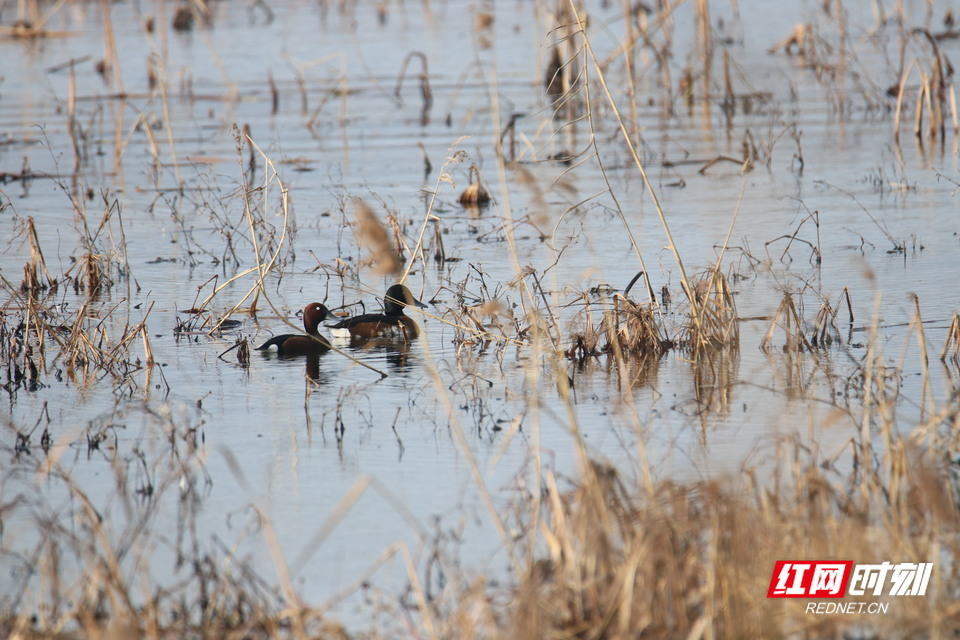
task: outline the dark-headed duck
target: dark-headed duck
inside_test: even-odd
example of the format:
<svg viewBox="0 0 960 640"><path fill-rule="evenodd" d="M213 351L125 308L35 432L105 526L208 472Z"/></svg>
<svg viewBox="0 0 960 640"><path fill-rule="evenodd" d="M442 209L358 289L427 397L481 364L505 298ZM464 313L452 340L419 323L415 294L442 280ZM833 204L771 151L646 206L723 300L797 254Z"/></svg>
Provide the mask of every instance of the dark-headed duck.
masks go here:
<svg viewBox="0 0 960 640"><path fill-rule="evenodd" d="M279 355L292 356L314 355L330 350L330 345L326 338L319 333L318 327L328 316L329 312L323 304L314 302L307 305L303 311L303 323L307 334L287 334L275 336L256 349L263 351L276 347Z"/></svg>
<svg viewBox="0 0 960 640"><path fill-rule="evenodd" d="M357 340L384 338L392 339L401 338L405 341L418 337L419 329L414 320L404 314L404 307L413 305L423 308L428 306L416 299L406 285L396 284L387 289L384 300L384 312L367 314L352 317L330 326L331 334L336 337L347 337Z"/></svg>

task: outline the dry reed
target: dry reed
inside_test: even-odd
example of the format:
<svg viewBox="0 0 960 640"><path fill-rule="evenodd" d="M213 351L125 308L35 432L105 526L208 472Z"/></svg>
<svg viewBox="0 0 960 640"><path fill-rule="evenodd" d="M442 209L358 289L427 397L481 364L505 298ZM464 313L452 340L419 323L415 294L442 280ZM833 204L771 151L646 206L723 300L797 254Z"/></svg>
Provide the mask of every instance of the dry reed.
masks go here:
<svg viewBox="0 0 960 640"><path fill-rule="evenodd" d="M696 311L692 311L681 332L679 343L696 358L703 354L716 350L730 347L737 348L739 344L739 321L733 296L726 276L719 270L719 266L712 269L694 284L692 292L686 291L689 300L695 301L694 308L699 310L699 319Z"/></svg>
<svg viewBox="0 0 960 640"><path fill-rule="evenodd" d="M890 90L896 94L896 105L894 114L893 131L894 142L899 145L901 125L908 83L915 68L921 82L915 100L913 134L922 144L924 141L944 143L948 112L956 134L958 118L953 84L948 84L948 78L952 73L952 66L940 49L937 39L926 28L917 28L910 31L903 49L914 41L918 41L929 46L932 56L928 59L917 57L902 68L898 85ZM928 122L924 127L924 116Z"/></svg>
<svg viewBox="0 0 960 640"><path fill-rule="evenodd" d="M776 311L769 327L760 345L760 349L767 349L771 347L775 333L778 328L783 331L784 337L783 350L790 351L808 350L812 348L810 342L806 336L801 316L796 307L792 294L785 293Z"/></svg>
<svg viewBox="0 0 960 640"><path fill-rule="evenodd" d="M48 288L56 288L57 280L50 275L45 262L33 218L27 217L21 234L26 236L30 251L30 259L24 267L24 279L20 288L25 292L34 295ZM41 273L44 279L41 280Z"/></svg>
<svg viewBox="0 0 960 640"><path fill-rule="evenodd" d="M475 164L470 167L471 183L464 189L459 198L459 202L465 206L483 206L489 204L491 199L489 193L483 186L481 182L479 170Z"/></svg>
<svg viewBox="0 0 960 640"><path fill-rule="evenodd" d="M391 275L399 272L403 264L396 246L391 241L388 233L371 208L361 200L357 199L353 202L356 221L356 233L359 246L364 247L368 250L370 256L363 262L379 275ZM395 238L400 238L399 229L395 227Z"/></svg>
<svg viewBox="0 0 960 640"><path fill-rule="evenodd" d="M960 314L954 312L948 332L946 341L941 352L940 360L945 361L949 358L956 362L960 360Z"/></svg>
<svg viewBox="0 0 960 640"><path fill-rule="evenodd" d="M672 347L672 342L664 337L665 332L662 328L653 305L649 303L639 303L616 293L613 297L613 309L604 313L597 332L603 339L598 346L601 352L616 354L632 354L659 357Z"/></svg>
<svg viewBox="0 0 960 640"><path fill-rule="evenodd" d="M403 61L394 92L394 96L402 104L401 94L403 82L409 64L412 58L416 58L420 60L421 66L421 71L418 77L420 82L421 97L423 102L422 106L420 122L422 126L427 126L430 121L429 116L433 103L433 93L430 84L430 79L427 58L425 54L419 51L413 51L406 56Z"/></svg>
<svg viewBox="0 0 960 640"><path fill-rule="evenodd" d="M749 467L733 478L685 483L663 481L648 486L643 468L612 467L581 452L578 480L566 484L548 470L515 513L513 528L537 539L537 545L519 544L523 564L512 585L497 586L478 578L459 592L453 614L440 621L446 637L548 637L637 638L710 637L714 638L787 637L809 628L810 617L801 601L767 599L774 563L786 559L850 559L856 563L893 562L933 562L936 568L925 599L851 598L853 602L885 602L891 607L884 616L817 615L816 637L844 637L854 633L880 637L935 637L960 633L960 610L955 606L960 580L960 519L954 506L960 495L951 457L942 454L954 446L960 433L960 403L953 396L912 427L898 423L894 373L884 364L875 332L859 373L863 383L863 403L844 415L854 435L841 451L828 456L801 445L784 442L768 471ZM728 394L732 378L707 380L704 385ZM796 309L786 295L780 309L796 325ZM722 396L712 400L721 410L729 400ZM802 341L793 328L793 345Z"/></svg>
<svg viewBox="0 0 960 640"><path fill-rule="evenodd" d="M535 488L514 506L516 538L507 534L459 428L451 426L511 558L513 582L497 586L480 578L459 580L449 591L430 598L411 569L410 587L417 613L407 612L410 634L431 637L779 637L811 631L801 613L764 600L772 561L786 557L864 557L864 539L878 556L941 560L935 596L891 617L877 635L893 629L912 635L951 635L960 631L960 613L955 606L958 563L957 486L942 443L957 436L957 407L950 403L904 438L892 418L897 392L889 383L896 375L867 357L861 371L862 415L850 415L862 425L850 468L796 448L782 453L772 485L749 471L738 480L645 484L577 449L581 477L565 486L552 472L537 473ZM296 596L269 522L257 515L282 579L280 589L265 588L261 579L226 551L202 555L188 549L180 560L191 569L179 584L139 601L138 588L150 575L119 571L124 553L146 560L156 543L145 526L115 542L87 495L54 463L44 471L67 488L79 507L68 524L54 518L36 523L49 532L36 552L41 578L27 577L48 607L41 616L18 606L0 613L0 631L16 635L74 633L90 636L346 637L346 632ZM558 42L552 46L543 85L554 102L585 104L594 125L584 62L590 59L658 213L688 301L678 345L692 355L697 402L707 411L726 411L736 376L739 322L729 283L718 266L697 282L688 282L680 254L635 148L636 127L629 132L605 84L607 66L598 62L585 38L586 19L572 3L560 2L555 13ZM44 286L39 273L46 270L31 219L31 259L26 270L19 318L6 313L0 331L10 381L38 383L45 372L44 345L57 345L52 361L65 363L70 378L107 372L124 381L137 367L129 347L140 336L148 368L154 363L145 321L111 335L97 316L110 314L88 302L72 317L35 299ZM510 243L517 274L505 291L518 293L523 311L516 315L500 287L468 300L461 282L457 308L451 311L459 346L491 342L521 344L561 371L549 348L557 343L556 315L538 269L519 265L512 232L521 222L505 218L499 230ZM231 249L234 236L248 238L258 265L231 278L192 310L198 321L215 295L244 276L255 274L256 282L234 310L252 295L254 312L268 274L283 272L279 257L288 233L289 196L269 161L261 202L254 202L255 147L247 130L243 139L250 143L243 193L247 235L224 224L217 225ZM646 304L616 293L596 326L587 303L586 329L574 336L568 355L581 360L603 353L660 357L672 346L648 281ZM203 463L190 430L166 422L171 458L160 456L160 473L140 453L139 465L116 465L117 485L157 500L187 478L184 501L199 500L193 487ZM355 200L357 244L371 254L363 266L379 273L398 273L408 250L407 275L417 259L425 262L423 239L427 224L436 222L430 202L416 247L410 252L396 217L387 219L394 237L365 203ZM770 349L778 326L785 334L783 349L794 354L837 338L836 312L824 301L809 341L792 295L785 294L761 346ZM695 9L702 66L697 75L689 65L680 82L681 97L692 113L698 80L705 115L711 106L713 35L707 1L697 0ZM937 50L933 72L923 79L916 114L932 113L929 135L943 135L943 75ZM110 259L90 242L73 283L91 297L110 284ZM791 52L794 46L819 75L828 67L811 27L803 27L781 46ZM432 100L426 56L416 51L405 58L396 89L398 98L409 59L421 58L422 123L427 124ZM62 555L76 556L88 584L62 584L57 562ZM475 205L491 201L475 164L460 203ZM826 616L814 633L834 636L859 631L859 622ZM268 225L266 188L280 185L283 230ZM757 144L745 135L743 159L719 157L709 162L732 160L749 170L762 155ZM941 358L956 358L960 350L960 319L955 315ZM735 100L729 55L724 55L724 106L732 118ZM477 399L476 415L483 414L483 381L475 376L457 388ZM448 261L439 224L434 224L432 255L437 263ZM98 446L113 424L100 424L86 433L88 447ZM570 401L572 380L558 373L556 383L561 399ZM342 392L336 408L338 445L345 430L341 409L349 398ZM240 365L249 365L245 338L235 344ZM14 456L30 450L29 436L19 433ZM511 160L517 114L499 134L509 133ZM844 46L842 7L837 5L842 61ZM820 263L819 221L814 213L818 236L812 255ZM646 39L646 11L634 10ZM0 516L23 505L0 503ZM656 20L665 21L672 9L664 4ZM573 411L566 427L578 433ZM664 45L657 59L671 55Z"/></svg>

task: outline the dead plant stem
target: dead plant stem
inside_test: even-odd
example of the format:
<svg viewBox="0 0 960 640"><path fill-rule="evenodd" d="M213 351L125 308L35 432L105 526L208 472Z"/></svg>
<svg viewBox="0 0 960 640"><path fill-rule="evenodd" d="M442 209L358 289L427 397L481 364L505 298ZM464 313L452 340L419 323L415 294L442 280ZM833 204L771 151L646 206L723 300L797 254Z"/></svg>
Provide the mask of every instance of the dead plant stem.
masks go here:
<svg viewBox="0 0 960 640"><path fill-rule="evenodd" d="M621 134L655 207L668 241L668 247L672 253L680 271L683 287L691 307L693 321L697 329L697 334L703 334L700 330L701 318L701 311L686 273L683 262L652 184L649 180L635 146L629 135L619 109L610 91L591 44L586 32L586 25L575 4L574 0L569 0L570 7L577 19L580 31L594 67L599 81L609 104L616 118Z"/></svg>

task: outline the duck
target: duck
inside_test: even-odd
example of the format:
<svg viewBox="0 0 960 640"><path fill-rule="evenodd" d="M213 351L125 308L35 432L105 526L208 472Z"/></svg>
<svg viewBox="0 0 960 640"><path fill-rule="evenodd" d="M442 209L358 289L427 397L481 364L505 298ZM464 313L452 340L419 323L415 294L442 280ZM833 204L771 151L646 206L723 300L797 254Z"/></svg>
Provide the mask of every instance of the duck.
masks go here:
<svg viewBox="0 0 960 640"><path fill-rule="evenodd" d="M386 338L390 339L401 338L406 342L419 336L419 328L413 319L404 314L404 308L411 305L423 308L428 306L415 298L412 293L405 285L395 284L388 288L384 297L384 313L371 313L348 318L334 325L329 325L330 332L334 337L347 338L354 340L367 340L379 338Z"/></svg>
<svg viewBox="0 0 960 640"><path fill-rule="evenodd" d="M319 333L318 327L330 314L327 308L321 303L314 302L307 305L303 310L302 318L306 334L287 334L275 336L256 349L260 351L267 351L275 347L280 356L292 356L315 355L326 352L331 348L327 339Z"/></svg>

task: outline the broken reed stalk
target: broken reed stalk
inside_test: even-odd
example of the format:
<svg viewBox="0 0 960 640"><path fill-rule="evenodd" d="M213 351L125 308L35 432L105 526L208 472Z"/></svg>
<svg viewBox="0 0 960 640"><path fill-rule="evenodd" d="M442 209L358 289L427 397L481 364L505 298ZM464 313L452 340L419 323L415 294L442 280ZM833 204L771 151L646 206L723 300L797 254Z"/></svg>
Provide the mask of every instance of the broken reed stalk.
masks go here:
<svg viewBox="0 0 960 640"><path fill-rule="evenodd" d="M916 97L914 113L914 128L913 126L914 137L922 139L922 126L924 106L924 98L927 89L926 76L922 70L919 71L921 77L920 88Z"/></svg>
<svg viewBox="0 0 960 640"><path fill-rule="evenodd" d="M919 301L919 297L914 293L910 294L915 307L915 313L911 321L915 328L919 350L922 378L923 397L921 400L921 412L920 417L923 421L926 415L932 415L935 410L933 394L930 376L928 353Z"/></svg>
<svg viewBox="0 0 960 640"><path fill-rule="evenodd" d="M139 327L143 343L145 359L145 366L148 368L152 368L155 363L155 361L146 326L147 319L152 311L156 301L152 301L143 319L139 325Z"/></svg>
<svg viewBox="0 0 960 640"><path fill-rule="evenodd" d="M105 256L87 251L80 258L78 262L78 275L74 282L74 290L85 289L90 297L95 297L99 295L106 281L109 287L109 278L105 273L101 264Z"/></svg>
<svg viewBox="0 0 960 640"><path fill-rule="evenodd" d="M178 189L182 189L184 184L179 165L179 159L177 154L173 130L173 120L171 116L169 105L168 87L166 80L169 77L167 68L163 58L157 58L158 63L162 66L162 76L164 80L160 82L160 93L164 128L166 132L170 155ZM104 2L107 0L100 0Z"/></svg>
<svg viewBox="0 0 960 640"><path fill-rule="evenodd" d="M490 203L490 194L482 185L479 169L475 163L470 167L470 183L458 198L461 205L467 206L471 205L476 206L484 206Z"/></svg>
<svg viewBox="0 0 960 640"><path fill-rule="evenodd" d="M838 312L833 310L828 300L824 300L818 312L815 322L810 342L815 347L823 347L828 346L833 343L833 338L830 334L831 325L836 329L835 319Z"/></svg>
<svg viewBox="0 0 960 640"><path fill-rule="evenodd" d="M954 312L950 326L948 330L947 337L940 355L940 359L944 362L949 358L955 362L960 361L960 314Z"/></svg>
<svg viewBox="0 0 960 640"><path fill-rule="evenodd" d="M446 254L443 241L443 236L439 224L435 224L434 227L434 261L439 264L443 264L446 260Z"/></svg>
<svg viewBox="0 0 960 640"><path fill-rule="evenodd" d="M695 7L697 31L699 37L702 62L702 89L703 95L702 104L704 120L709 121L711 108L712 84L713 50L712 25L711 26L708 0L696 0Z"/></svg>
<svg viewBox="0 0 960 640"><path fill-rule="evenodd" d="M556 104L564 95L566 91L564 87L565 82L563 76L563 62L560 56L558 45L554 44L550 49L550 57L544 75L544 89L552 104Z"/></svg>
<svg viewBox="0 0 960 640"><path fill-rule="evenodd" d="M39 240L34 219L31 215L26 218L26 230L28 243L30 251L30 261L28 265L32 274L27 291L38 291L42 288L52 287L56 287L58 281L50 275L45 262ZM39 267L42 271L46 281L46 285L41 285L37 273Z"/></svg>
<svg viewBox="0 0 960 640"><path fill-rule="evenodd" d="M110 3L106 0L100 0L101 13L103 18L105 35L104 69L104 74L108 79L111 85L115 83L117 93L121 95L125 94L123 83L122 73L119 67L119 57L117 54L116 43L113 30L110 9Z"/></svg>
<svg viewBox="0 0 960 640"><path fill-rule="evenodd" d="M394 93L395 98L402 104L401 91L403 82L410 60L415 57L419 59L421 63L421 72L419 76L421 93L423 104L421 114L421 124L425 126L429 123L429 113L432 107L433 101L433 97L432 90L430 86L427 57L423 52L417 51L411 51L404 59L398 78Z"/></svg>
<svg viewBox="0 0 960 640"><path fill-rule="evenodd" d="M407 242L403 231L395 213L389 213L387 217L387 221L393 233L393 250L400 263L404 263L406 259L406 255L410 253L410 248Z"/></svg>
<svg viewBox="0 0 960 640"><path fill-rule="evenodd" d="M849 315L849 323L851 326L854 322L854 313L853 313L851 296L848 288L844 286L841 296L845 299Z"/></svg>
<svg viewBox="0 0 960 640"><path fill-rule="evenodd" d="M268 69L268 82L271 98L271 115L273 116L278 115L280 98L278 89L271 70Z"/></svg>
<svg viewBox="0 0 960 640"><path fill-rule="evenodd" d="M632 133L638 135L641 130L639 114L638 94L636 84L634 61L636 50L637 35L634 30L633 8L629 2L623 1L621 7L623 12L625 33L622 47L622 55L624 67L624 75L626 82L628 106L630 110L631 122L633 129Z"/></svg>
<svg viewBox="0 0 960 640"><path fill-rule="evenodd" d="M79 127L76 120L76 83L75 66L71 60L69 71L67 111L67 125L74 154L74 162L73 171L76 176L82 165L82 150L79 139L80 137Z"/></svg>
<svg viewBox="0 0 960 640"><path fill-rule="evenodd" d="M760 344L760 349L765 351L770 348L775 331L779 326L783 331L785 335L784 351L790 351L811 350L811 345L804 332L802 322L791 293L785 293L766 333Z"/></svg>
<svg viewBox="0 0 960 640"><path fill-rule="evenodd" d="M19 233L26 234L31 256L29 261L24 265L24 278L20 286L20 290L33 296L47 289L56 289L58 281L50 275L45 262L33 218L28 216L24 227ZM93 283L99 286L103 275L99 266L99 261L103 257L84 254L78 263L82 270L85 264L85 259L91 259L93 263L89 277ZM84 281L74 279L74 287L84 288ZM69 271L63 276L69 280ZM42 270L44 280L39 276Z"/></svg>
<svg viewBox="0 0 960 640"><path fill-rule="evenodd" d="M901 122L903 111L903 106L905 91L912 69L920 64L917 60L913 60L907 68L902 72L898 88L897 96L894 113L893 128L893 132L894 142L899 145L900 141L900 134Z"/></svg>
<svg viewBox="0 0 960 640"><path fill-rule="evenodd" d="M563 116L568 120L576 120L578 108L581 104L577 99L582 79L580 75L583 69L577 63L583 45L577 41L577 27L573 19L569 14L569 8L562 0L558 0L555 8L550 12L552 23L549 31L554 42L550 45L549 57L543 77L543 88L555 116L565 112Z"/></svg>
<svg viewBox="0 0 960 640"><path fill-rule="evenodd" d="M929 130L929 139L934 140L943 140L945 136L945 128L944 107L947 101L946 82L943 59L936 38L926 29L915 29L913 34L922 34L930 46L933 54L932 67L929 80L926 84L927 104L930 115Z"/></svg>
<svg viewBox="0 0 960 640"><path fill-rule="evenodd" d="M955 134L960 133L960 123L958 123L958 117L955 87L952 83L949 91L950 99L950 107L953 130Z"/></svg>
<svg viewBox="0 0 960 640"><path fill-rule="evenodd" d="M736 97L733 86L730 69L730 57L728 49L724 49L723 54L723 81L724 91L723 96L722 109L729 121L735 114L736 108Z"/></svg>

